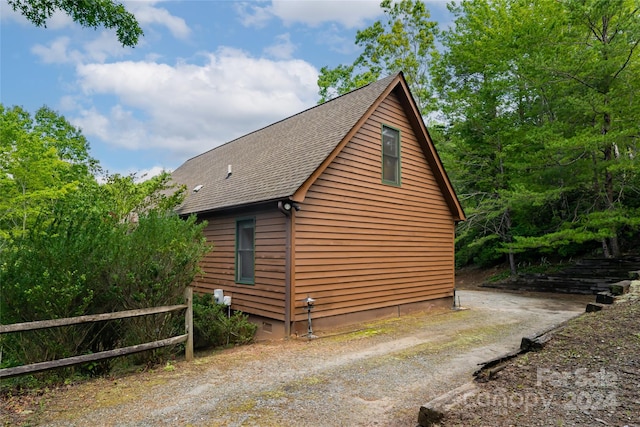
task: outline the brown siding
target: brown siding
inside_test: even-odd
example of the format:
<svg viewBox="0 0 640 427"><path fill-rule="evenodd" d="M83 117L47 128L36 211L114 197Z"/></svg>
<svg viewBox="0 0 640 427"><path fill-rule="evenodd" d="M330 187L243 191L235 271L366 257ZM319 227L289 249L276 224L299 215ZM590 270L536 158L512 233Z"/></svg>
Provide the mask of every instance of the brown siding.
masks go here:
<svg viewBox="0 0 640 427"><path fill-rule="evenodd" d="M310 188L296 217L295 232L295 320L303 320L305 315L301 302L308 294L317 300L314 317L329 316L423 301L452 295L454 275L454 223L452 215L400 103L393 92L379 107ZM401 131L401 187L382 184L381 172L381 127L383 123Z"/></svg>
<svg viewBox="0 0 640 427"><path fill-rule="evenodd" d="M218 215L204 218L209 222L205 230L206 238L214 244L214 249L204 259L201 265L205 275L197 280L195 285L197 291L213 292L214 289L223 289L225 294L232 296L232 307L237 310L278 320L284 320L285 282L285 259L286 243L285 216L275 208L271 210L263 210L232 215ZM256 222L255 239L255 285L239 284L235 283L235 235L236 219L255 217Z"/></svg>

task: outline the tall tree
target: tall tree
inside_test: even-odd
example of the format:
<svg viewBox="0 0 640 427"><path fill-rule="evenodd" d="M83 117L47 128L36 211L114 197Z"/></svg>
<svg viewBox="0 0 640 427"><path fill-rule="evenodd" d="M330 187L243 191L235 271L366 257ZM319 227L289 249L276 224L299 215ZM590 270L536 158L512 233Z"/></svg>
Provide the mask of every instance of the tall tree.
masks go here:
<svg viewBox="0 0 640 427"><path fill-rule="evenodd" d="M398 2L383 0L381 5L386 17L386 21L377 21L367 29L357 31L355 44L364 50L352 65L340 65L334 68L322 67L318 81L320 102L324 102L336 96L377 80L382 76L403 71L422 114L432 110L430 82L428 67L433 55L437 54L435 46L435 36L437 29L437 23L430 20L430 14L424 3L418 0L402 0Z"/></svg>
<svg viewBox="0 0 640 427"><path fill-rule="evenodd" d="M19 12L35 25L46 27L47 20L52 16L55 11L59 10L65 13L82 26L97 29L100 25L110 29L115 28L118 39L123 46L134 47L143 33L134 15L126 10L122 4L115 0L86 0L82 1L72 0L6 0L14 10Z"/></svg>
<svg viewBox="0 0 640 427"><path fill-rule="evenodd" d="M556 56L550 63L550 74L564 80L562 84L566 86L566 100L571 102L574 111L563 111L565 120L572 125L571 141L588 149L591 169L593 207L585 212L581 223L600 235L604 256L620 256L621 252L618 241L618 234L623 227L633 221L624 205L624 198L628 196L629 178L637 173L637 140L640 132L637 123L637 118L640 111L640 87L638 69L640 62L640 4L636 1L571 0L564 2L565 11L564 36L571 36L558 46L564 54L560 62Z"/></svg>
<svg viewBox="0 0 640 427"><path fill-rule="evenodd" d="M453 8L456 18L455 25L443 38L445 53L436 71L438 86L451 131L458 136L458 156L463 160L473 156L478 164L491 164L496 174L485 168L479 180L469 174L463 182L463 193L470 194L471 212L479 215L461 227L476 244L493 237L501 239L501 251L559 250L587 242L601 241L604 255L620 255L617 235L623 230L638 226L637 208L627 202L637 199L637 187L638 95L638 4L634 1L581 0L560 2L530 2L522 0L471 0Z"/></svg>
<svg viewBox="0 0 640 427"><path fill-rule="evenodd" d="M549 206L560 220L555 228L550 227L542 233L518 237L516 246L523 248L544 248L555 250L582 243L599 242L604 256L620 256L622 251L619 242L620 233L636 230L640 221L634 202L640 189L638 183L637 143L639 132L637 118L640 106L638 77L640 29L639 4L635 1L581 1L559 2L549 6L543 2L538 8L538 19L547 31L547 42L532 45L530 55L536 59L535 73L542 84L538 88L539 97L544 100L543 119L530 134L543 145L545 156L537 156L544 169L545 187L537 189L537 194L549 201ZM521 2L513 2L523 8Z"/></svg>
<svg viewBox="0 0 640 427"><path fill-rule="evenodd" d="M448 120L449 137L457 142L454 146L444 146L445 150L454 149L453 157L465 166L458 168L458 191L465 201L468 220L459 227L458 242L484 253L485 261L491 261L502 251L506 251L512 273L516 272L515 252L511 245L515 231L514 216L523 200L521 189L527 175L527 154L539 148L527 141L526 134L536 117L534 82L529 79L531 71L527 57L528 37L536 29L524 24L530 22L527 11L508 10L506 1L470 1L450 8L456 17L455 27L443 34L442 40L445 50L441 61L433 65L434 81L440 95L440 106Z"/></svg>
<svg viewBox="0 0 640 427"><path fill-rule="evenodd" d="M39 109L33 118L25 111L19 107L7 109L0 103L0 248L8 240L22 235L36 223L46 222L56 201L77 188L80 183L94 180L93 174L98 170L98 164L89 154L89 144L83 135L63 117L46 107Z"/></svg>

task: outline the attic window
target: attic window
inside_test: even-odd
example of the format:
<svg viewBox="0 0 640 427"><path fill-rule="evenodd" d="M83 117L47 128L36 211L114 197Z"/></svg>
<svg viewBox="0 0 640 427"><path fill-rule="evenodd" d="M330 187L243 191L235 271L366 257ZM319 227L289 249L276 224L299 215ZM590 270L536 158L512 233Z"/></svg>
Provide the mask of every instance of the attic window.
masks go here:
<svg viewBox="0 0 640 427"><path fill-rule="evenodd" d="M400 130L383 125L382 128L382 183L400 186Z"/></svg>
<svg viewBox="0 0 640 427"><path fill-rule="evenodd" d="M195 188L194 186L193 193L197 193L203 186L204 185L201 184L197 185Z"/></svg>

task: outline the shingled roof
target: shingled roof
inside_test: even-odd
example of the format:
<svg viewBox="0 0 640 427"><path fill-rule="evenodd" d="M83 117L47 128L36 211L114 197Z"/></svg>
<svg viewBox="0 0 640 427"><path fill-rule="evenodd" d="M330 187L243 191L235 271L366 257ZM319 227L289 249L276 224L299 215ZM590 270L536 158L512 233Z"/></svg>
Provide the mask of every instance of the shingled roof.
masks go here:
<svg viewBox="0 0 640 427"><path fill-rule="evenodd" d="M211 211L290 197L318 168L398 76L397 74L382 79L227 143L188 160L171 174L175 183L186 185L188 191L187 198L177 211L181 214L186 214ZM232 174L227 178L228 165L232 166ZM198 185L203 186L196 192L192 191Z"/></svg>

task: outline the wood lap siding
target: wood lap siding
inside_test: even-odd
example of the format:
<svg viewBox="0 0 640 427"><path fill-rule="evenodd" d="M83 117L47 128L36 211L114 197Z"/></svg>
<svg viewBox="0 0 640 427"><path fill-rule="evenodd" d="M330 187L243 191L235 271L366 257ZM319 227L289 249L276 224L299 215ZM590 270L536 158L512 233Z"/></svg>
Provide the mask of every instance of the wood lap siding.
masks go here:
<svg viewBox="0 0 640 427"><path fill-rule="evenodd" d="M453 217L396 95L392 93L375 111L308 191L301 210L297 213L295 249L295 320L303 320L304 312L301 301L308 295L316 299L315 316L320 317L423 301L452 295L454 275ZM383 184L381 167L381 127L383 123L401 131L401 187Z"/></svg>
<svg viewBox="0 0 640 427"><path fill-rule="evenodd" d="M232 295L232 307L238 310L278 320L284 320L285 280L285 255L286 247L285 218L283 214L274 209L269 211L247 212L236 215L228 215L205 218L209 222L204 232L208 240L214 244L214 249L204 257L201 266L205 273L204 277L196 280L196 291L204 291L211 292L215 289L223 289L226 295ZM235 246L236 218L256 217L255 240L255 285L235 284Z"/></svg>

